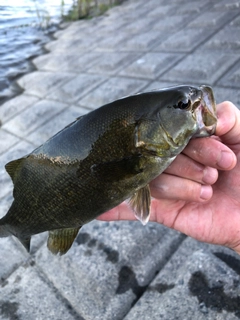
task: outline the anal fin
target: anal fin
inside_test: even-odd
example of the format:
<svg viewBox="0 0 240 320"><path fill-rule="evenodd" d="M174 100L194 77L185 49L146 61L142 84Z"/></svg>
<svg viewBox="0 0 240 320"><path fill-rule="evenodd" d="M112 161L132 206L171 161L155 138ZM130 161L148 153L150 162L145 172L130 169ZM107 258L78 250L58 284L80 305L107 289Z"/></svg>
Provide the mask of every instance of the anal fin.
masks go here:
<svg viewBox="0 0 240 320"><path fill-rule="evenodd" d="M54 254L58 254L62 255L66 253L71 247L73 242L77 235L81 227L77 227L79 228L72 228L58 229L50 231L49 230L49 235L47 245L48 249Z"/></svg>
<svg viewBox="0 0 240 320"><path fill-rule="evenodd" d="M140 189L130 198L129 203L129 204L131 208L134 212L137 219L141 221L143 225L147 224L148 220L149 222L150 213L151 197L149 185L146 185L146 186Z"/></svg>

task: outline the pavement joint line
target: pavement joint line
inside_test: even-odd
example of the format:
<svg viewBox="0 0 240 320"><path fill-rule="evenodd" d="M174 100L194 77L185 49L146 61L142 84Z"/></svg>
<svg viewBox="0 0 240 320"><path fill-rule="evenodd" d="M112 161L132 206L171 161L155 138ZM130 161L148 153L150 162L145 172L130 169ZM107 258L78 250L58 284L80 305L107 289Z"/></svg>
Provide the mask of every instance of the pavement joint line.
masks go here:
<svg viewBox="0 0 240 320"><path fill-rule="evenodd" d="M234 69L235 66L240 62L240 58L234 62L221 76L220 75L218 79L214 81L214 85L218 86L217 85L218 81ZM234 85L233 83L231 86L226 85L224 86L225 85L220 85L220 87L227 88L234 88L239 89L239 87Z"/></svg>
<svg viewBox="0 0 240 320"><path fill-rule="evenodd" d="M36 264L34 260L31 260L34 262L34 266L38 271L40 278L50 287L51 287L57 297L60 301L61 303L65 304L66 307L72 314L76 319L77 320L85 320L74 307L68 299L61 294L61 293L51 281L51 280L48 279L47 274L46 275L43 269L42 271L42 268Z"/></svg>

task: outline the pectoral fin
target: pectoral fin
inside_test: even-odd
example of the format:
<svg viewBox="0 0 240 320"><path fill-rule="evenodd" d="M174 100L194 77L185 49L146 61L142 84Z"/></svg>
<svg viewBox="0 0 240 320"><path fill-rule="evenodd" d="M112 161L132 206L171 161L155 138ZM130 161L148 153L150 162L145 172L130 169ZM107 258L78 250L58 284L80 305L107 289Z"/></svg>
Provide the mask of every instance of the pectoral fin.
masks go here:
<svg viewBox="0 0 240 320"><path fill-rule="evenodd" d="M149 220L150 214L151 197L149 185L146 185L146 186L140 189L130 198L129 203L129 204L131 208L134 212L137 219L141 221L143 225L147 224L148 220Z"/></svg>
<svg viewBox="0 0 240 320"><path fill-rule="evenodd" d="M49 250L54 254L58 254L62 255L66 253L70 248L79 231L80 227L78 228L71 228L59 229L51 231L49 231L49 235L47 245Z"/></svg>

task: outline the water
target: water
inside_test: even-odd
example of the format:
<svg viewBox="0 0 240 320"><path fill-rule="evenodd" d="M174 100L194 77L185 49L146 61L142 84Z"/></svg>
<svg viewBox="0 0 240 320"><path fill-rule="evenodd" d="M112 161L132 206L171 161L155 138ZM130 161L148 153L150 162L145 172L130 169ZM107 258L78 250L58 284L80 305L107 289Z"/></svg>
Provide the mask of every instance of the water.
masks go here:
<svg viewBox="0 0 240 320"><path fill-rule="evenodd" d="M21 75L28 72L33 69L33 65L29 62L32 58L44 52L43 44L49 41L51 37L51 33L57 29L57 26L60 21L62 13L66 14L73 3L73 0L45 0L0 0L0 104L14 95L19 92L19 88L14 84L14 80Z"/></svg>

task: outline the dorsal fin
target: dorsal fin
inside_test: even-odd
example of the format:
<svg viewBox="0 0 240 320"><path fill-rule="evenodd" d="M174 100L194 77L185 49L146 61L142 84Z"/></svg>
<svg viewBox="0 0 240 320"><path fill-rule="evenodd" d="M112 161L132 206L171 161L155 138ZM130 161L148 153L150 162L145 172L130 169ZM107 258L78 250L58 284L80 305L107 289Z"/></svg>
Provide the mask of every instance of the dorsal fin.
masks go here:
<svg viewBox="0 0 240 320"><path fill-rule="evenodd" d="M21 159L14 160L6 164L5 167L6 170L10 176L14 184L15 178L18 172L21 167L21 165L25 158L19 158Z"/></svg>
<svg viewBox="0 0 240 320"><path fill-rule="evenodd" d="M78 228L70 228L60 229L49 231L49 235L47 245L49 250L54 254L58 254L62 255L66 253L71 247L73 242L77 235L80 228L81 227L76 227Z"/></svg>

